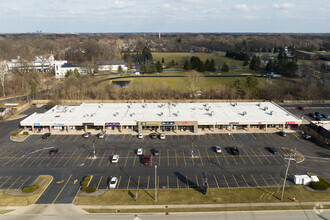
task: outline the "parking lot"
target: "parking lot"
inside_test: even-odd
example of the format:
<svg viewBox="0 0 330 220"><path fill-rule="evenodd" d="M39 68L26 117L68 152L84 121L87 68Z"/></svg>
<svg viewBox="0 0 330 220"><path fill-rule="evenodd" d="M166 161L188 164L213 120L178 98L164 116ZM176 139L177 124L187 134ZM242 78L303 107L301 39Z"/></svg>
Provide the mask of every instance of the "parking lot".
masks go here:
<svg viewBox="0 0 330 220"><path fill-rule="evenodd" d="M322 118L323 121L330 121L330 110L330 105L325 104L321 104L317 105L318 104L312 105L308 105L308 104L306 105L301 105L304 106L306 110L304 111L301 110L296 107L299 105L284 105L283 107L292 113L300 118L304 117L303 118L309 121L314 121L314 119L310 117L309 113L313 113L318 112L321 114L326 114L329 118Z"/></svg>

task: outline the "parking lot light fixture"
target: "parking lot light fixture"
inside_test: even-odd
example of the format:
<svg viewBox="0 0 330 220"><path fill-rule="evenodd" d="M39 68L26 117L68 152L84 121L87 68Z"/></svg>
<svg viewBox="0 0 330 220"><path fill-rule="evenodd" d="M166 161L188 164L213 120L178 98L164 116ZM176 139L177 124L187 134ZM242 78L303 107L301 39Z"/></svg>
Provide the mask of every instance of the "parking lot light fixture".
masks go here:
<svg viewBox="0 0 330 220"><path fill-rule="evenodd" d="M96 159L95 146L95 141L93 141L93 157L91 158Z"/></svg>
<svg viewBox="0 0 330 220"><path fill-rule="evenodd" d="M157 165L155 165L155 201L157 201Z"/></svg>

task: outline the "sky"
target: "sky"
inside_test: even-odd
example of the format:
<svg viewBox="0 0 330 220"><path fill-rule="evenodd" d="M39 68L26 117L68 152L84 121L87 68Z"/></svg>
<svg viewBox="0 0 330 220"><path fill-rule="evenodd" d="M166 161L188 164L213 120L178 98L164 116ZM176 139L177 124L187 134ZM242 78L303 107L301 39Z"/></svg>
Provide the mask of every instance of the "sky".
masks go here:
<svg viewBox="0 0 330 220"><path fill-rule="evenodd" d="M122 32L245 32L314 33L330 33L330 0L211 0L0 0L0 33L20 33L41 31L45 33L94 33L101 32L105 33Z"/></svg>

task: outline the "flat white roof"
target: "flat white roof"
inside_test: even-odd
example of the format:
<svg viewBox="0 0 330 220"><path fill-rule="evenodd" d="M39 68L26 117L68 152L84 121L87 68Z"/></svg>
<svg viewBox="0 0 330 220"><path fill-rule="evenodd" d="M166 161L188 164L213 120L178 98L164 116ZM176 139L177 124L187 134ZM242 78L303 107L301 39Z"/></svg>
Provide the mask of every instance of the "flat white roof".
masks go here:
<svg viewBox="0 0 330 220"><path fill-rule="evenodd" d="M284 124L286 123L299 124L303 121L273 102L239 102L237 103L97 103L84 103L78 106L57 105L45 113L35 113L20 122L22 126L41 125L81 125L84 123L93 123L96 125L102 125L106 123L135 124L139 121L198 121L199 125L216 124L249 124L253 123L260 124Z"/></svg>

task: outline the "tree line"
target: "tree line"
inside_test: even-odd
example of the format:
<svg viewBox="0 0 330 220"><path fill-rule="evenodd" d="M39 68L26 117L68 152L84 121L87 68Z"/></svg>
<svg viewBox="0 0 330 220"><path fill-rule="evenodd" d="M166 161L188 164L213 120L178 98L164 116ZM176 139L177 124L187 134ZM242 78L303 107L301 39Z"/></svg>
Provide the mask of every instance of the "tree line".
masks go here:
<svg viewBox="0 0 330 220"><path fill-rule="evenodd" d="M199 72L212 71L216 71L216 68L214 59L211 59L211 62L208 58L205 62L205 63L197 56L193 56L189 59L191 60L186 60L184 64L183 69L188 70L195 70Z"/></svg>

